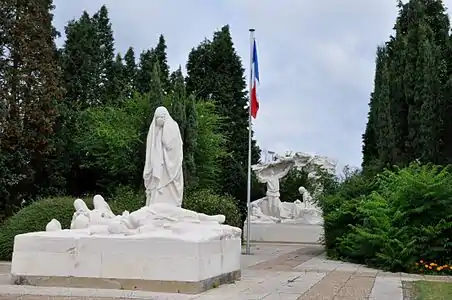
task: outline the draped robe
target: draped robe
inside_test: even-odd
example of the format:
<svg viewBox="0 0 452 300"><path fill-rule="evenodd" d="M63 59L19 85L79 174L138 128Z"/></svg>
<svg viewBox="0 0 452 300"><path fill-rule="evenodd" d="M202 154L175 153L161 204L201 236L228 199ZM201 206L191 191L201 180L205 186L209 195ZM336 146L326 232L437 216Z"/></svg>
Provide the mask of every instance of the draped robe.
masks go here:
<svg viewBox="0 0 452 300"><path fill-rule="evenodd" d="M145 165L143 173L144 184L146 189L146 206L157 203L163 203L181 207L183 195L183 173L182 169L183 153L183 144L178 124L171 118L167 109L163 107L156 108L153 120L150 126L146 143L146 156ZM158 116L164 118L164 122L163 126L158 126L156 120Z"/></svg>

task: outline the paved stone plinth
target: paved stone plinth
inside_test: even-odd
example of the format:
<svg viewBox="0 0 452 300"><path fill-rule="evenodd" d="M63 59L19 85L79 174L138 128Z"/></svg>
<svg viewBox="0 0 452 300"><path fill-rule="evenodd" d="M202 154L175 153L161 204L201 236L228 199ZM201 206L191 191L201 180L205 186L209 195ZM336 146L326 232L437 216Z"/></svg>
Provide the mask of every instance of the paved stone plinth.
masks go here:
<svg viewBox="0 0 452 300"><path fill-rule="evenodd" d="M240 278L241 271L236 271L217 276L212 278L202 280L197 282L165 281L150 280L128 279L117 279L78 277L61 277L51 276L47 277L35 276L12 276L12 282L20 285L64 287L93 288L127 290L134 290L149 291L171 293L198 294L219 286L223 284L234 282Z"/></svg>

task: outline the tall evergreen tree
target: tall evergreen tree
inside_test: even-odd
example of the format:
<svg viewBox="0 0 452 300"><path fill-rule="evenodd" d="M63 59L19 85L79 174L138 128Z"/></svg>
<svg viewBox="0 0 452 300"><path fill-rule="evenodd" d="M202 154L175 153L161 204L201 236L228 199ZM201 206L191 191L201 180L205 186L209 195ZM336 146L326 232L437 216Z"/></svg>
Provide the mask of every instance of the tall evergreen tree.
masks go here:
<svg viewBox="0 0 452 300"><path fill-rule="evenodd" d="M60 99L61 93L57 60L57 53L54 41L56 31L52 25L53 14L51 12L54 7L51 0L12 1L6 0L0 6L0 51L1 57L0 82L2 89L2 100L6 108L0 141L0 187L1 211L11 214L24 198L36 195L39 185L45 184L48 173L47 163L54 150L53 137L56 114L56 102Z"/></svg>
<svg viewBox="0 0 452 300"><path fill-rule="evenodd" d="M198 142L198 116L196 108L196 102L195 97L191 96L186 99L185 108L186 119L184 131L184 167L185 182L189 187L194 185L198 183L198 179L196 167L195 156L197 148Z"/></svg>
<svg viewBox="0 0 452 300"><path fill-rule="evenodd" d="M147 93L151 90L151 86L152 76L154 65L153 55L154 49L144 51L140 54L139 65L139 69L137 72L136 85L137 91L143 94Z"/></svg>
<svg viewBox="0 0 452 300"><path fill-rule="evenodd" d="M170 86L169 80L170 74L169 67L167 61L167 57L166 48L167 50L166 42L163 35L160 35L158 43L154 51L155 61L157 61L159 65L160 71L160 78L162 85L163 88L165 92L169 92Z"/></svg>
<svg viewBox="0 0 452 300"><path fill-rule="evenodd" d="M215 33L212 41L205 41L191 51L187 65L188 76L187 81L187 90L199 99L210 100L214 101L218 114L223 118L223 122L219 129L229 142L227 151L232 155L224 160L223 165L222 183L223 192L231 194L242 201L246 201L246 172L248 156L248 118L246 84L242 63L234 48L228 25ZM254 141L253 144L253 164L258 161L260 152Z"/></svg>
<svg viewBox="0 0 452 300"><path fill-rule="evenodd" d="M125 84L125 88L126 92L125 93L128 98L131 98L133 93L136 89L136 85L137 69L136 60L134 51L132 47L130 47L127 51L124 56L124 60L125 64L124 68Z"/></svg>
<svg viewBox="0 0 452 300"><path fill-rule="evenodd" d="M110 99L108 103L115 104L122 100L125 95L126 97L127 89L127 83L125 73L125 67L123 63L123 60L120 54L118 53L109 73L110 80L109 85L110 83L110 89L108 93L110 97Z"/></svg>
<svg viewBox="0 0 452 300"><path fill-rule="evenodd" d="M93 14L92 20L96 30L96 40L95 38L98 60L97 65L99 69L98 71L99 81L99 103L106 104L117 99L114 99L116 91L114 75L114 71L113 70L115 62L114 63L115 53L113 33L107 9L104 4L97 13Z"/></svg>
<svg viewBox="0 0 452 300"><path fill-rule="evenodd" d="M114 40L107 8L103 6L92 17L85 11L79 19L69 22L65 29L67 39L61 52L61 63L64 75L66 94L66 100L72 102L70 106L82 109L94 105L99 105L106 104L110 101L115 101L110 91L114 90L112 74L114 62Z"/></svg>
<svg viewBox="0 0 452 300"><path fill-rule="evenodd" d="M152 72L151 76L150 85L149 99L150 99L151 109L152 113L157 107L164 105L164 93L161 80L160 79L160 68L158 63L154 63Z"/></svg>
<svg viewBox="0 0 452 300"><path fill-rule="evenodd" d="M171 97L171 114L173 118L179 125L182 137L185 142L185 137L186 113L185 108L187 96L186 94L184 78L180 68L174 72L173 72L172 76L174 79L171 90L172 90Z"/></svg>
<svg viewBox="0 0 452 300"><path fill-rule="evenodd" d="M79 19L70 21L65 28L66 41L63 46L60 57L63 74L66 101L70 102L70 107L78 109L82 109L99 103L99 95L98 64L98 49L96 46L96 29L88 13L85 11Z"/></svg>
<svg viewBox="0 0 452 300"><path fill-rule="evenodd" d="M366 131L363 137L363 166L367 169L373 165L379 168L389 165L405 165L414 160L441 164L445 164L452 161L452 147L448 132L452 134L452 123L447 116L448 108L451 107L449 77L452 73L452 63L449 39L450 23L441 0L412 0L405 3L399 2L399 14L396 21L395 34L386 45L384 53L384 60L377 59L377 66L374 91L371 98L369 118ZM371 162L377 158L377 163Z"/></svg>
<svg viewBox="0 0 452 300"><path fill-rule="evenodd" d="M381 99L381 90L384 72L387 72L386 63L385 47L378 47L377 51L375 76L374 83L375 90L371 94L369 105L368 121L366 125L365 133L363 135L363 147L362 151L363 155L363 167L378 165L379 157L379 141L381 144L378 134L377 125L380 125L377 119L380 115L381 111L378 111L384 99ZM388 127L388 124L384 125Z"/></svg>

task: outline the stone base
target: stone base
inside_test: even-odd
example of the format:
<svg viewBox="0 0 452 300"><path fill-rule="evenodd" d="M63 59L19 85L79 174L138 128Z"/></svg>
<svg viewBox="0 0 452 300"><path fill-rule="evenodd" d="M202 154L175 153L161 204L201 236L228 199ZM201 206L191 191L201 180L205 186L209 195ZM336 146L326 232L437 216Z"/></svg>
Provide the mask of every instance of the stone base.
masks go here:
<svg viewBox="0 0 452 300"><path fill-rule="evenodd" d="M54 286L121 289L194 294L203 292L224 283L232 282L240 278L241 239L237 238L204 240L200 238L191 240L179 240L166 237L141 235L129 236L91 236L84 230L65 230L53 232L38 232L19 235L15 237L14 250L11 270L13 283L43 286Z"/></svg>
<svg viewBox="0 0 452 300"><path fill-rule="evenodd" d="M286 243L316 244L320 244L320 239L323 234L323 225L294 224L280 223L251 223L250 230L250 241L255 242L263 242ZM243 231L244 237L246 240L247 229L246 222Z"/></svg>
<svg viewBox="0 0 452 300"><path fill-rule="evenodd" d="M30 276L12 276L13 284L22 285L62 287L89 288L98 289L136 290L169 293L198 294L217 287L222 284L231 283L239 279L241 275L241 271L239 270L200 281L195 282L185 281L167 281L151 280L129 279L92 278L86 277L52 277Z"/></svg>

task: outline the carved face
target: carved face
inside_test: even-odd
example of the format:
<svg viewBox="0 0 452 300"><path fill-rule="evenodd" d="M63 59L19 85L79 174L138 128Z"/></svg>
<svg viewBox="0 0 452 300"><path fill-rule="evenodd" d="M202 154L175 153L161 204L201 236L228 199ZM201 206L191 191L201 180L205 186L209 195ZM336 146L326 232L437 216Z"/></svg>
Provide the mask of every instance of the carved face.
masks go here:
<svg viewBox="0 0 452 300"><path fill-rule="evenodd" d="M155 125L158 127L163 127L167 118L169 114L166 108L164 107L158 107L155 111L154 117L155 119Z"/></svg>
<svg viewBox="0 0 452 300"><path fill-rule="evenodd" d="M162 115L158 115L158 117L157 115L155 119L156 123L156 126L161 127L163 127L164 123L165 125L166 116Z"/></svg>

